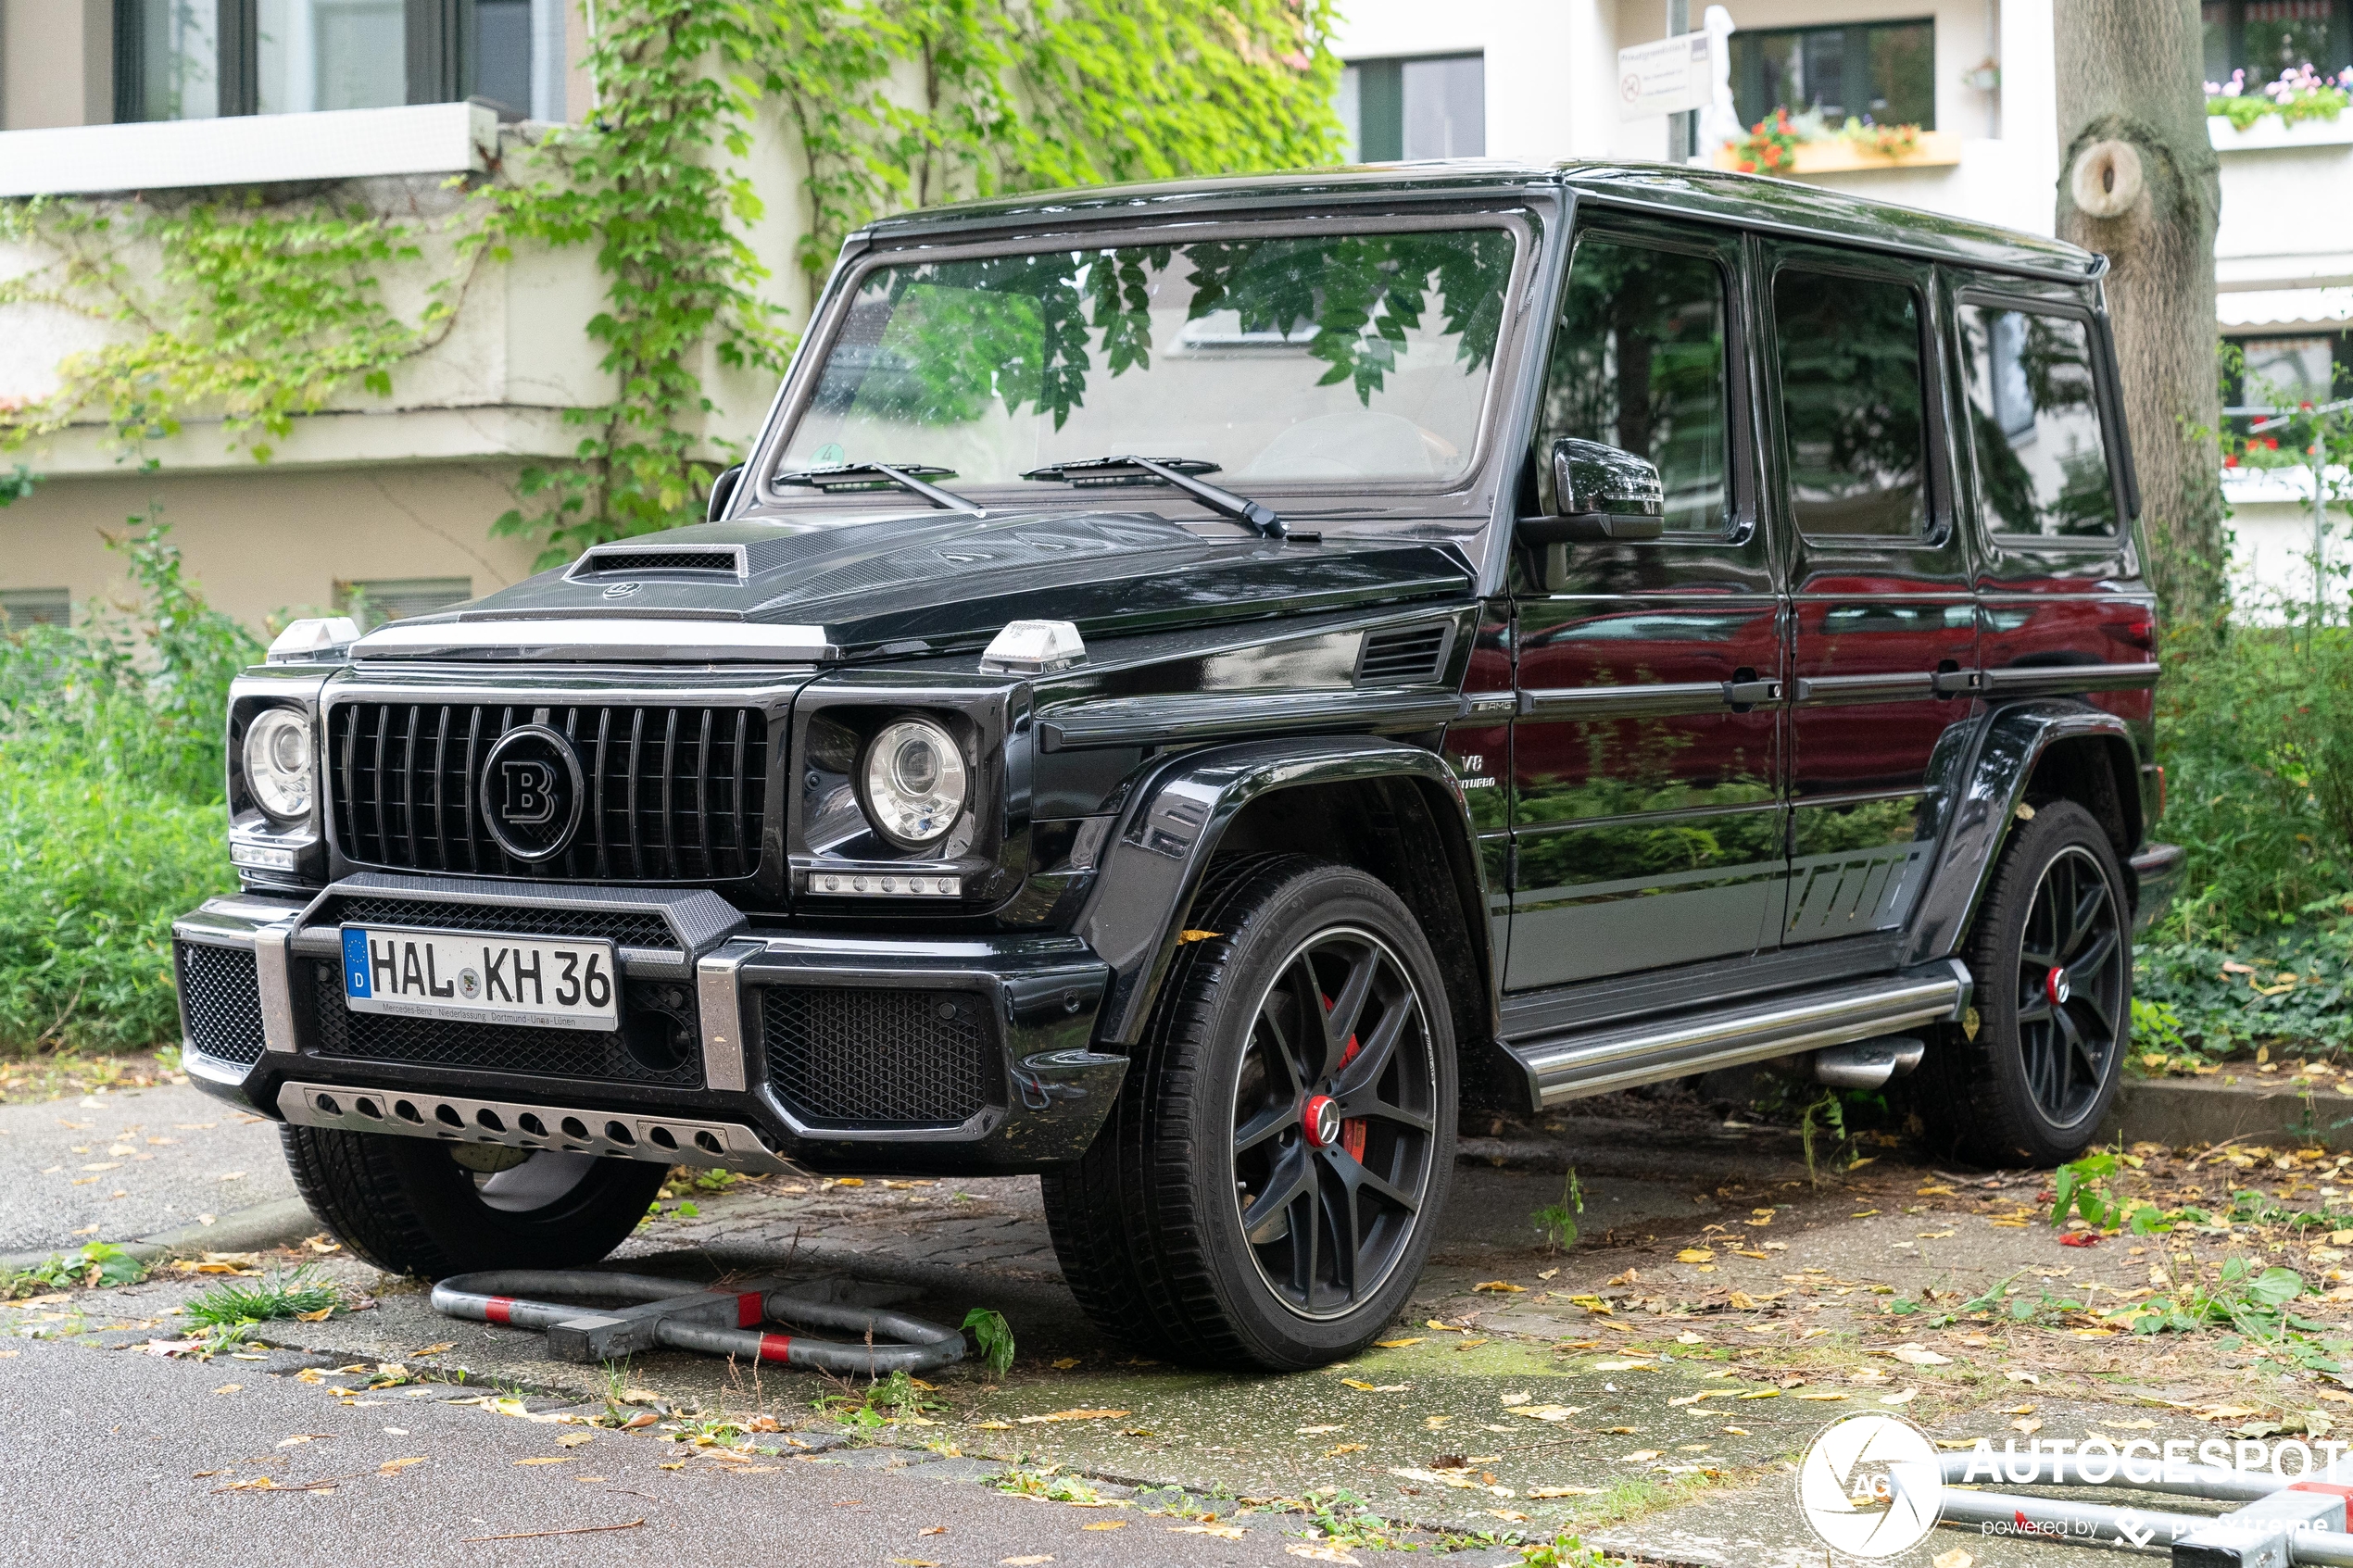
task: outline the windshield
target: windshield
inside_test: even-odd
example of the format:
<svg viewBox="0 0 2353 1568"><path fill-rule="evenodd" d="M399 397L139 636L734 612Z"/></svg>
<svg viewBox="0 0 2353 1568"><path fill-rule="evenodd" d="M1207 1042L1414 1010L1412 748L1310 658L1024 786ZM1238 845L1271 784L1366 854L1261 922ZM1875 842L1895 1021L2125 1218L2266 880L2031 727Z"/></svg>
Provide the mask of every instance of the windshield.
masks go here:
<svg viewBox="0 0 2353 1568"><path fill-rule="evenodd" d="M1516 242L1508 229L1201 241L1188 245L1066 250L880 267L864 276L785 451L784 471L846 462L935 463L954 470L958 487L1015 483L1038 467L1123 455L1205 460L1227 483L1451 482L1470 467L1504 313Z"/></svg>

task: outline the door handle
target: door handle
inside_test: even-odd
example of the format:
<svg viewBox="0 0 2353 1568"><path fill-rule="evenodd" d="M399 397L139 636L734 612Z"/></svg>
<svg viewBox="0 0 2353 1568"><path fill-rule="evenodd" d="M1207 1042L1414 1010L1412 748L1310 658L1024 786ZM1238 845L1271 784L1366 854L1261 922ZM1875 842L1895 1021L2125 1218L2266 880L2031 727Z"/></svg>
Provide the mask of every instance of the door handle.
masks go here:
<svg viewBox="0 0 2353 1568"><path fill-rule="evenodd" d="M1985 673L1982 669L1940 668L1932 675L1932 689L1938 697L1982 695L1987 688Z"/></svg>
<svg viewBox="0 0 2353 1568"><path fill-rule="evenodd" d="M1758 679L1752 670L1743 669L1734 671L1734 678L1722 684L1723 701L1736 711L1745 712L1759 705L1777 704L1783 699L1785 685L1780 679Z"/></svg>

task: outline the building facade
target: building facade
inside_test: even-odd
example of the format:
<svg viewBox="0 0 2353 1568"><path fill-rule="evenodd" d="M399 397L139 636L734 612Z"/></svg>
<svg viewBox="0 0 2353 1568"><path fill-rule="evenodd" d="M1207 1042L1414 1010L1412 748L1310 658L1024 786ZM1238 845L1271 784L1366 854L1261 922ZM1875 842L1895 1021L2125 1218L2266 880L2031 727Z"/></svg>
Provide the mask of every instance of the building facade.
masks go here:
<svg viewBox="0 0 2353 1568"><path fill-rule="evenodd" d="M257 627L282 614L362 605L371 619L438 608L528 575L535 546L488 533L527 466L569 456L584 433L562 411L609 401L612 388L581 327L602 305L603 282L585 246L479 270L447 334L399 369L388 395L346 392L258 462L217 418L191 418L177 434L127 445L99 422L81 423L0 458L43 476L33 495L0 511L0 620L56 620L120 593L121 571L104 536L159 508L214 600ZM128 194L158 210L200 197L303 201L326 193L430 227L455 207L451 177L520 166L551 123L591 119L598 87L584 64L592 0L0 0L0 196ZM1781 108L1921 128L1900 159L1856 159L1809 148L1794 177L1889 200L2048 233L2059 171L2050 0L1728 0L1730 85L1740 124ZM1620 117L1617 52L1668 34L1670 0L1343 0L1341 115L1362 159L1466 157L1664 158L1675 151L1667 119ZM2218 324L2250 367L2242 395L2327 401L2347 373L2353 306L2353 111L2339 119L2212 126L2223 179ZM2268 80L2282 64L2353 65L2353 0L2217 0L2207 5L2208 75ZM2248 595L2309 596L2314 530L2310 473L2289 467L2225 477ZM64 358L121 338L124 323L48 304L0 305L0 404L38 400L55 389ZM751 239L774 268L774 297L796 314L808 303L790 253L800 231L796 163L776 126L761 126L750 157L768 214ZM710 363L708 437L742 436L757 420L774 386ZM425 277L452 275L447 257L430 254L417 275L387 278L388 302L413 320ZM0 237L0 278L22 274L48 258ZM116 258L136 279L156 258L127 244ZM1703 0L1683 0L1681 26L1701 25Z"/></svg>

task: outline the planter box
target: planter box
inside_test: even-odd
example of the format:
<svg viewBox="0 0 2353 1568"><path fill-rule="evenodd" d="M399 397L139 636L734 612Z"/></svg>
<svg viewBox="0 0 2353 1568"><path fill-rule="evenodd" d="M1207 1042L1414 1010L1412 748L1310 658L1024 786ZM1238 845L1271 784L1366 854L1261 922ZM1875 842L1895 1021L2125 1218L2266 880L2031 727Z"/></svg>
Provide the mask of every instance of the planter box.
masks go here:
<svg viewBox="0 0 2353 1568"><path fill-rule="evenodd" d="M2353 144L2353 108L2348 108L2333 119L2305 120L2290 125L2274 116L2265 115L2244 132L2236 130L2229 119L2213 115L2208 118L2209 140L2214 148L2224 153L2300 147Z"/></svg>
<svg viewBox="0 0 2353 1568"><path fill-rule="evenodd" d="M1801 144L1795 150L1793 168L1780 172L1798 177L1864 170L1957 165L1961 161L1961 139L1957 133L1946 132L1922 132L1913 151L1894 157L1881 156L1856 143L1841 139ZM1740 161L1729 146L1719 148L1713 158L1717 168L1735 170Z"/></svg>

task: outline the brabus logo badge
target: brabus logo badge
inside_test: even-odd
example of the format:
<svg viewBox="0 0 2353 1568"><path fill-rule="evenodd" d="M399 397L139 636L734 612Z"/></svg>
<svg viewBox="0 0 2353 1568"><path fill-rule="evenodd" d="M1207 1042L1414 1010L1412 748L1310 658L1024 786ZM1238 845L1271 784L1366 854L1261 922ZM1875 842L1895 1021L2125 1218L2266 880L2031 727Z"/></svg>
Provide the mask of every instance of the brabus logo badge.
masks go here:
<svg viewBox="0 0 2353 1568"><path fill-rule="evenodd" d="M609 584L602 589L602 596L610 599L623 598L634 595L638 591L640 584L635 582L625 582Z"/></svg>
<svg viewBox="0 0 2353 1568"><path fill-rule="evenodd" d="M581 768L570 744L561 734L543 724L530 724L507 732L493 744L484 760L479 789L484 825L502 849L517 859L535 863L554 858L568 846L578 825L585 793Z"/></svg>

